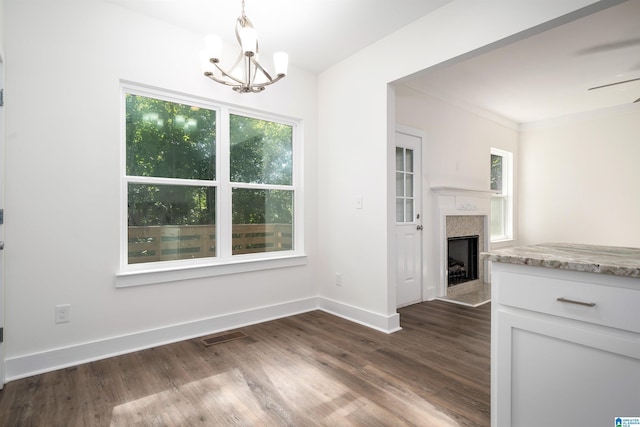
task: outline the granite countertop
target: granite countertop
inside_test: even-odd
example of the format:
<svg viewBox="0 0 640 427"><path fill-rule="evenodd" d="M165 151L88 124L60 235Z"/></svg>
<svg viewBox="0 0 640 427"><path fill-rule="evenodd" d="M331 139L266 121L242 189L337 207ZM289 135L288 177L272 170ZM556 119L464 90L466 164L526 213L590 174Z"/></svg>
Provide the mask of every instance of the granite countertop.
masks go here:
<svg viewBox="0 0 640 427"><path fill-rule="evenodd" d="M615 247L577 244L547 243L494 250L481 253L481 259L496 262L578 271L640 278L640 248Z"/></svg>

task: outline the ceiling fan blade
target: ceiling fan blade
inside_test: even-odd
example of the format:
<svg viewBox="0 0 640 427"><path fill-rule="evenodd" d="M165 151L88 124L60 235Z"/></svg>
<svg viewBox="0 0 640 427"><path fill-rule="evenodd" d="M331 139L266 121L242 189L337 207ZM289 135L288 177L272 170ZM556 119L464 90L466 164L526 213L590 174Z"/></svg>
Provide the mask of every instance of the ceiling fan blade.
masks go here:
<svg viewBox="0 0 640 427"><path fill-rule="evenodd" d="M639 98L635 100L634 103L636 103L640 102L640 98Z"/></svg>
<svg viewBox="0 0 640 427"><path fill-rule="evenodd" d="M590 88L587 90L591 90L598 89L608 87L621 84L627 83L640 80L640 78L636 78L628 80L627 80L598 86Z"/></svg>
<svg viewBox="0 0 640 427"><path fill-rule="evenodd" d="M591 47L575 52L579 55L584 55L601 53L619 49L624 48L634 47L640 45L640 38L635 38L611 43L607 43Z"/></svg>

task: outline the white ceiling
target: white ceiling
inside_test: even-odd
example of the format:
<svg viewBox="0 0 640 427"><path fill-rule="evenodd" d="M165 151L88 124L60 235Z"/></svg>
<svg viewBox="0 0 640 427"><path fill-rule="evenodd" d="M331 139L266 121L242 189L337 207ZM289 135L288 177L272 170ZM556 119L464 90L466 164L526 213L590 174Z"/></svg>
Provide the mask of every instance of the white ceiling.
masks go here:
<svg viewBox="0 0 640 427"><path fill-rule="evenodd" d="M460 105L465 105L490 111L518 123L526 123L560 117L572 114L626 105L634 109L633 101L640 99L640 80L599 89L587 90L593 87L636 78L640 78L640 0L631 0L500 48L453 65L424 71L420 78L404 84L422 92L433 95ZM640 109L640 102L634 105Z"/></svg>
<svg viewBox="0 0 640 427"><path fill-rule="evenodd" d="M318 73L398 29L403 27L452 0L245 0L245 13L257 30L261 54L271 54L276 51L288 52L290 63L307 70ZM204 35L211 33L219 35L227 44L233 45L237 43L234 32L236 20L241 14L243 0L105 0L105 1Z"/></svg>
<svg viewBox="0 0 640 427"><path fill-rule="evenodd" d="M581 112L630 104L640 97L640 81L589 91L591 87L640 77L640 0L630 0L621 4L503 47L454 64L427 70L418 78L402 83L415 89L456 103L490 111L519 123L526 123ZM257 29L262 55L281 50L289 53L291 63L313 72L320 72L368 45L451 1L446 0L246 0L245 12ZM217 33L229 44L235 44L234 24L241 11L241 0L105 0L142 14L203 34Z"/></svg>

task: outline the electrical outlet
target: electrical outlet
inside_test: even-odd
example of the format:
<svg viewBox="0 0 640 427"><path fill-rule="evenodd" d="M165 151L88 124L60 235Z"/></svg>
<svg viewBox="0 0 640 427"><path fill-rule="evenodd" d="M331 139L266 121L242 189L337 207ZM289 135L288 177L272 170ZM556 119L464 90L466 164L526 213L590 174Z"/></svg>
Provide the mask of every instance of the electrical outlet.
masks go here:
<svg viewBox="0 0 640 427"><path fill-rule="evenodd" d="M336 273L336 286L342 286L342 277L341 273Z"/></svg>
<svg viewBox="0 0 640 427"><path fill-rule="evenodd" d="M65 323L70 322L70 306L69 304L66 304L62 305L57 305L55 308L55 323L59 324L60 323Z"/></svg>

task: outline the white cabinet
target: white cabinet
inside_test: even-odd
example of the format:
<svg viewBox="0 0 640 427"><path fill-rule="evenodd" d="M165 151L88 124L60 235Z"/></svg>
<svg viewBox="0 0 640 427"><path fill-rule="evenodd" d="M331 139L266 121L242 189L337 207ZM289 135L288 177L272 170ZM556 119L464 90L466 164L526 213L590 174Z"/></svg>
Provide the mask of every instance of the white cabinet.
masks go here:
<svg viewBox="0 0 640 427"><path fill-rule="evenodd" d="M492 427L589 426L613 426L615 417L640 417L640 279L493 262L492 268Z"/></svg>

